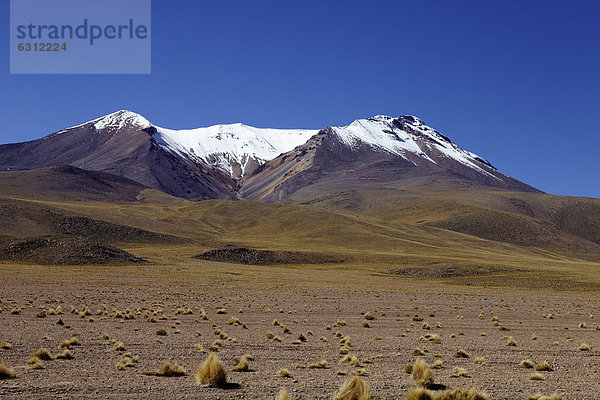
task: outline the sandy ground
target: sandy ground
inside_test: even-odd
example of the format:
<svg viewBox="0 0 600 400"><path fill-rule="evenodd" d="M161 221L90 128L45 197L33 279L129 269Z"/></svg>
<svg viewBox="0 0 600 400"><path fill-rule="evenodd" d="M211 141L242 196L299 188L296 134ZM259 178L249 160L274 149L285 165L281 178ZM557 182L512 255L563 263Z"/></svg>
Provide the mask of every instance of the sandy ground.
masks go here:
<svg viewBox="0 0 600 400"><path fill-rule="evenodd" d="M560 393L568 400L600 398L600 331L594 328L600 321L600 311L597 294L455 286L417 278L384 276L329 267L321 269L237 266L199 261L186 266L76 267L39 267L0 265L0 342L9 342L13 348L0 350L0 362L13 369L16 377L0 381L0 398L135 398L274 399L280 388L286 387L294 399L330 399L345 379L355 373L363 374L375 399L401 399L414 384L404 368L415 361L414 349L426 350L423 357L430 364L439 359L444 365L434 371L435 382L450 387L473 387L487 392L492 399L527 399L529 395ZM215 330L225 333L217 353L228 371L229 389L204 388L195 383L194 373L208 353L192 353L195 343L208 349L218 337ZM43 369L31 369L25 364L30 355L43 346L56 356L61 342L76 336L80 345L70 347L75 359L43 361ZM147 376L144 372L159 369L166 359L180 363L188 372L182 377ZM522 359L547 360L553 371L541 372L543 381L529 380L533 370L518 366ZM350 337L350 354L360 359L360 366L340 365L340 337ZM250 353L250 372L233 372L234 359ZM140 358L138 363L121 371L115 366L126 352ZM60 305L64 314L36 317L43 308L47 311ZM438 335L441 343L425 342L420 339L428 333ZM69 311L72 305L80 313L86 306L93 315L82 317ZM128 308L135 319L114 318L115 310L123 314ZM326 368L307 368L307 364L327 360ZM113 341L123 342L126 351L115 351ZM457 350L464 349L470 358L455 358ZM288 368L292 377L279 377L278 370ZM266 339L268 331L281 338L281 342ZM363 327L367 311L376 317ZM244 326L227 324L235 316ZM467 376L457 376L456 368L465 368ZM589 351L577 350L583 342L591 346ZM477 357L485 357L485 365L474 364ZM298 344L292 343L302 334L307 340ZM517 346L507 346L508 337L512 336ZM180 307L193 314L175 314ZM166 337L155 334L160 328L167 332ZM21 307L21 314L10 314L12 309ZM203 308L209 320L199 319ZM217 314L217 308L224 308L227 314ZM147 322L152 315L157 322Z"/></svg>

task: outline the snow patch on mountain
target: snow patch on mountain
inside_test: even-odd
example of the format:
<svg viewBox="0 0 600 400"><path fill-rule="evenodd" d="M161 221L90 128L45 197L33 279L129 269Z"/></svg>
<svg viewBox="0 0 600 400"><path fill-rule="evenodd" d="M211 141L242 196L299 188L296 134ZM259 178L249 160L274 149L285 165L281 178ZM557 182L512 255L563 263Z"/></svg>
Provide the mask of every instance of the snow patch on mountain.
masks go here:
<svg viewBox="0 0 600 400"><path fill-rule="evenodd" d="M93 126L98 130L109 128L116 129L121 129L127 126L142 128L149 127L151 124L147 119L136 113L126 110L121 110L108 115L97 120L96 121Z"/></svg>
<svg viewBox="0 0 600 400"><path fill-rule="evenodd" d="M473 153L463 150L440 133L429 127L416 117L412 116L405 116L395 119L389 116L380 115L367 119L359 119L344 127L336 127L332 128L337 137L348 146L355 148L361 143L382 151L388 152L410 161L406 154L412 153L433 163L438 163L430 157L431 150L436 150L440 153L482 173L491 177L498 178L478 165L477 162L485 164L493 168L488 162ZM417 135L402 128L395 122L400 119L418 133Z"/></svg>
<svg viewBox="0 0 600 400"><path fill-rule="evenodd" d="M156 127L157 133L153 135L154 140L171 150L183 155L199 160L225 171L233 177L241 178L249 162L253 160L260 165L307 142L309 138L316 134L319 130L283 129L257 128L239 123L234 124L216 125L208 127L186 130L174 130ZM237 163L241 171L233 170Z"/></svg>

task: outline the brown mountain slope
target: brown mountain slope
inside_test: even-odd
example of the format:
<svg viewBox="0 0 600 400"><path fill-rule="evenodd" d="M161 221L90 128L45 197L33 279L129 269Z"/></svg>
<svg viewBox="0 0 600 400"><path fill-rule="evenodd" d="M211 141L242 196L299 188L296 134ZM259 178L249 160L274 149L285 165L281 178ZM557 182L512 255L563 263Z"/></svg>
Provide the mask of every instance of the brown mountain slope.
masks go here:
<svg viewBox="0 0 600 400"><path fill-rule="evenodd" d="M148 125L135 114L122 111L82 125L64 130L33 141L0 146L0 169L7 171L33 169L59 165L69 165L89 170L106 172L133 180L147 187L157 189L176 196L198 200L209 198L234 198L233 192L236 186L233 180L207 166L173 154L153 141L151 135L154 128Z"/></svg>
<svg viewBox="0 0 600 400"><path fill-rule="evenodd" d="M346 190L369 189L400 186L406 181L418 179L430 179L477 187L501 188L507 190L531 192L539 192L538 190L500 173L484 161L477 161L479 170L469 167L451 158L430 150L427 158L410 153L403 157L360 143L350 147L337 136L332 128L328 128L313 137L305 144L264 164L253 173L242 180L239 195L243 199L282 203L304 201ZM402 130L410 131L410 127L404 123Z"/></svg>

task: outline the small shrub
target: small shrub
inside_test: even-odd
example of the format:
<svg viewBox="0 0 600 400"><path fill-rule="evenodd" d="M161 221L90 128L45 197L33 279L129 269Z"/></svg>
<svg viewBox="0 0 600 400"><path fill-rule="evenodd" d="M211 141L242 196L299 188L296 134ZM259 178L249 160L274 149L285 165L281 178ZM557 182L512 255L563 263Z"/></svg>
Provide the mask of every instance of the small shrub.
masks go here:
<svg viewBox="0 0 600 400"><path fill-rule="evenodd" d="M415 382L417 386L426 388L431 386L433 383L433 375L430 369L428 364L421 358L417 358L417 359L412 369L412 378Z"/></svg>
<svg viewBox="0 0 600 400"><path fill-rule="evenodd" d="M291 398L288 393L286 389L281 389L277 396L275 400L291 400Z"/></svg>
<svg viewBox="0 0 600 400"><path fill-rule="evenodd" d="M41 360L36 356L31 356L27 361L28 366L33 369L42 369L44 368Z"/></svg>
<svg viewBox="0 0 600 400"><path fill-rule="evenodd" d="M455 355L455 358L470 358L469 352L468 354L464 349L459 349Z"/></svg>
<svg viewBox="0 0 600 400"><path fill-rule="evenodd" d="M321 360L315 363L310 363L307 367L313 369L318 368L326 368L328 364L326 360Z"/></svg>
<svg viewBox="0 0 600 400"><path fill-rule="evenodd" d="M64 349L63 351L56 355L55 359L72 359L74 358L72 354L68 349Z"/></svg>
<svg viewBox="0 0 600 400"><path fill-rule="evenodd" d="M192 350L193 353L197 353L197 354L206 352L202 345L198 344L195 344Z"/></svg>
<svg viewBox="0 0 600 400"><path fill-rule="evenodd" d="M186 371L182 366L175 362L165 361L160 370L145 373L146 375L150 375L166 377L174 377L181 376L185 375Z"/></svg>
<svg viewBox="0 0 600 400"><path fill-rule="evenodd" d="M480 365L486 365L486 359L483 357L477 357L476 359L475 357L474 363Z"/></svg>
<svg viewBox="0 0 600 400"><path fill-rule="evenodd" d="M353 376L353 377L345 381L340 388L337 394L333 398L333 400L372 400L368 387L364 381L358 376Z"/></svg>
<svg viewBox="0 0 600 400"><path fill-rule="evenodd" d="M590 349L589 345L585 344L587 343L582 343L578 348L579 351L589 351Z"/></svg>
<svg viewBox="0 0 600 400"><path fill-rule="evenodd" d="M544 360L539 363L538 364L535 368L536 371L550 371L552 370L548 362Z"/></svg>
<svg viewBox="0 0 600 400"><path fill-rule="evenodd" d="M116 351L125 351L124 343L119 341L118 341L114 343L113 348Z"/></svg>
<svg viewBox="0 0 600 400"><path fill-rule="evenodd" d="M249 361L253 359L251 356L246 354L241 357L238 362L234 370L238 372L246 372L250 371L249 362Z"/></svg>
<svg viewBox="0 0 600 400"><path fill-rule="evenodd" d="M222 364L218 358L214 353L211 353L205 361L200 366L195 375L196 381L199 385L214 387L224 387L227 383L227 374Z"/></svg>
<svg viewBox="0 0 600 400"><path fill-rule="evenodd" d="M167 335L167 331L164 329L160 329L156 331L156 335L161 336L165 336Z"/></svg>
<svg viewBox="0 0 600 400"><path fill-rule="evenodd" d="M3 380L12 378L15 376L13 370L7 367L3 364L0 364L0 380Z"/></svg>
<svg viewBox="0 0 600 400"><path fill-rule="evenodd" d="M539 373L534 373L530 375L529 379L532 380L540 381L545 379L543 375Z"/></svg>
<svg viewBox="0 0 600 400"><path fill-rule="evenodd" d="M49 361L53 359L49 352L44 348L42 348L33 353L33 356L38 357L40 360Z"/></svg>
<svg viewBox="0 0 600 400"><path fill-rule="evenodd" d="M522 360L519 365L522 367L527 368L534 368L535 365L533 361L526 359L528 360Z"/></svg>
<svg viewBox="0 0 600 400"><path fill-rule="evenodd" d="M510 337L507 340L507 341L506 345L509 346L515 346L517 345L515 341L512 336L508 336Z"/></svg>
<svg viewBox="0 0 600 400"><path fill-rule="evenodd" d="M279 370L278 373L279 376L282 377L290 378L291 376L291 374L289 370L285 368L283 368Z"/></svg>

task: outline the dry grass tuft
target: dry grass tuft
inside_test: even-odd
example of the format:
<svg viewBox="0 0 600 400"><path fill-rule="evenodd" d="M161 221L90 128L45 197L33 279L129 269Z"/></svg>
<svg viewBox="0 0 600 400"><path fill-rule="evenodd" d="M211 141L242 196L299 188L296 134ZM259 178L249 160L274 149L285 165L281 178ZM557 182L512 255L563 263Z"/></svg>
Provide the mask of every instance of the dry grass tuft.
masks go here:
<svg viewBox="0 0 600 400"><path fill-rule="evenodd" d="M279 376L282 377L290 378L291 376L291 374L289 370L285 368L283 368L279 370L278 373Z"/></svg>
<svg viewBox="0 0 600 400"><path fill-rule="evenodd" d="M27 364L30 368L35 369L42 369L44 368L41 360L36 356L32 356L27 360Z"/></svg>
<svg viewBox="0 0 600 400"><path fill-rule="evenodd" d="M222 364L218 358L214 353L210 353L208 357L200 366L195 375L196 381L199 385L214 387L224 387L227 383L227 374Z"/></svg>
<svg viewBox="0 0 600 400"><path fill-rule="evenodd" d="M507 340L507 341L506 345L509 346L515 346L517 345L513 337L511 336L509 336Z"/></svg>
<svg viewBox="0 0 600 400"><path fill-rule="evenodd" d="M475 357L474 363L480 365L486 365L486 359L483 357L477 357L476 359Z"/></svg>
<svg viewBox="0 0 600 400"><path fill-rule="evenodd" d="M346 363L352 366L356 367L360 366L360 362L358 358L349 354L346 354L339 362L339 364L344 364Z"/></svg>
<svg viewBox="0 0 600 400"><path fill-rule="evenodd" d="M550 371L552 370L548 362L544 360L539 363L538 364L535 368L536 371Z"/></svg>
<svg viewBox="0 0 600 400"><path fill-rule="evenodd" d="M469 352L468 354L464 349L459 349L455 355L456 358L470 358Z"/></svg>
<svg viewBox="0 0 600 400"><path fill-rule="evenodd" d="M238 361L236 366L235 366L234 370L238 372L246 372L250 371L249 361L254 359L249 355L247 354L241 357Z"/></svg>
<svg viewBox="0 0 600 400"><path fill-rule="evenodd" d="M307 367L313 369L318 368L326 368L328 364L326 360L321 360L315 363L310 363Z"/></svg>
<svg viewBox="0 0 600 400"><path fill-rule="evenodd" d="M563 396L557 393L555 393L549 396L545 396L540 394L532 395L534 396L529 396L527 400L563 400Z"/></svg>
<svg viewBox="0 0 600 400"><path fill-rule="evenodd" d="M442 368L443 364L442 360L438 360L440 359L437 360L436 359L430 367L433 369L438 369Z"/></svg>
<svg viewBox="0 0 600 400"><path fill-rule="evenodd" d="M137 357L132 357L129 355L123 355L122 359L119 362L115 367L119 370L123 370L128 367L134 367L137 362L138 364L138 360Z"/></svg>
<svg viewBox="0 0 600 400"><path fill-rule="evenodd" d="M427 388L433 384L433 374L428 364L421 358L417 358L417 359L412 369L412 378L415 382L417 386Z"/></svg>
<svg viewBox="0 0 600 400"><path fill-rule="evenodd" d="M165 361L160 370L144 373L148 375L167 377L176 377L185 375L186 371L182 366L175 362Z"/></svg>
<svg viewBox="0 0 600 400"><path fill-rule="evenodd" d="M195 344L192 350L192 352L198 354L206 352L202 345L198 344Z"/></svg>
<svg viewBox="0 0 600 400"><path fill-rule="evenodd" d="M469 375L468 370L464 369L466 368L458 367L454 367L452 376L455 377L468 377Z"/></svg>
<svg viewBox="0 0 600 400"><path fill-rule="evenodd" d="M113 348L116 351L125 351L124 343L119 341L118 341L114 343Z"/></svg>
<svg viewBox="0 0 600 400"><path fill-rule="evenodd" d="M522 360L519 365L522 367L527 368L534 368L535 365L534 362L528 359L524 360Z"/></svg>
<svg viewBox="0 0 600 400"><path fill-rule="evenodd" d="M589 351L590 349L589 345L585 344L587 343L582 343L578 348L579 351Z"/></svg>
<svg viewBox="0 0 600 400"><path fill-rule="evenodd" d="M353 377L345 381L340 388L337 394L333 398L333 400L371 400L372 398L369 391L368 386L361 378L357 376L353 376Z"/></svg>
<svg viewBox="0 0 600 400"><path fill-rule="evenodd" d="M12 378L15 376L13 370L7 367L3 364L0 364L0 380L3 380Z"/></svg>
<svg viewBox="0 0 600 400"><path fill-rule="evenodd" d="M55 358L58 359L72 359L74 358L72 354L68 349L64 349L61 353L57 354Z"/></svg>
<svg viewBox="0 0 600 400"><path fill-rule="evenodd" d="M4 349L7 350L12 348L12 345L9 343L4 341L0 343L0 349Z"/></svg>
<svg viewBox="0 0 600 400"><path fill-rule="evenodd" d="M543 375L539 373L534 373L530 375L529 379L532 380L540 381L545 379Z"/></svg>
<svg viewBox="0 0 600 400"><path fill-rule="evenodd" d="M440 392L434 392L426 390L422 388L418 388L410 391L405 398L407 400L490 400L486 393L479 392L473 389L460 389L448 390Z"/></svg>
<svg viewBox="0 0 600 400"><path fill-rule="evenodd" d="M49 361L53 359L49 352L44 348L40 348L42 349L37 350L32 356L38 357L40 360Z"/></svg>
<svg viewBox="0 0 600 400"><path fill-rule="evenodd" d="M277 396L275 400L292 400L288 393L286 389L281 389Z"/></svg>
<svg viewBox="0 0 600 400"><path fill-rule="evenodd" d="M75 338L71 338L73 339L65 340L60 343L59 347L64 349L65 348L69 348L72 346L80 345L77 339Z"/></svg>

